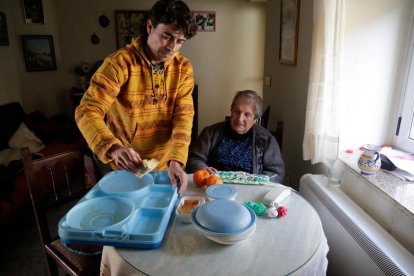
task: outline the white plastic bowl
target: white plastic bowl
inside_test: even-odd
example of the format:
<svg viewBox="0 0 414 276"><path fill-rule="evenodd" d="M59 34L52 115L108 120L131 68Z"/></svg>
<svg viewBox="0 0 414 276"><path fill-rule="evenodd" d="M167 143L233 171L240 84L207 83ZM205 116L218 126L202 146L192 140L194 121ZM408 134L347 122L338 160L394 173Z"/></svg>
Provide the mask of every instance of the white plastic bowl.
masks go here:
<svg viewBox="0 0 414 276"><path fill-rule="evenodd" d="M251 227L248 228L244 231L238 234L219 234L206 231L202 228L201 228L196 225L195 225L198 229L198 230L202 232L204 236L211 240L220 244L230 245L244 240L251 236L255 231L256 227L256 224L252 224Z"/></svg>

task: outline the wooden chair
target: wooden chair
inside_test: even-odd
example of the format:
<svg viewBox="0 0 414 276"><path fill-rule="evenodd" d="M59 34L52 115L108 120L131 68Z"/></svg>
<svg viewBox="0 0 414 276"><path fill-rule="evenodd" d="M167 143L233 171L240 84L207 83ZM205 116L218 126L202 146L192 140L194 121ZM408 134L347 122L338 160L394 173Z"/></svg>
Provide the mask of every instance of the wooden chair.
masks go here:
<svg viewBox="0 0 414 276"><path fill-rule="evenodd" d="M284 126L284 122L282 121L277 121L277 125L276 130L271 132L276 139L279 145L281 152L282 150L283 134Z"/></svg>
<svg viewBox="0 0 414 276"><path fill-rule="evenodd" d="M92 255L84 255L75 253L62 244L58 236L52 235L49 228L51 224L48 214L51 209L56 209L66 204L82 197L89 189L85 183L85 177L84 154L82 150L67 152L36 160L32 160L31 153L26 147L22 152L24 169L32 202L43 251L46 262L49 275L58 275L58 265L65 271L71 275L99 275L100 263L101 256L98 254ZM87 247L89 250L93 247Z"/></svg>
<svg viewBox="0 0 414 276"><path fill-rule="evenodd" d="M267 107L260 118L257 119L257 124L263 126L265 128L269 127L268 126L268 123L270 111L270 106L267 106Z"/></svg>
<svg viewBox="0 0 414 276"><path fill-rule="evenodd" d="M192 94L194 110L194 114L193 121L191 137L191 143L190 145L194 143L196 140L198 136L198 84L195 84L194 89Z"/></svg>

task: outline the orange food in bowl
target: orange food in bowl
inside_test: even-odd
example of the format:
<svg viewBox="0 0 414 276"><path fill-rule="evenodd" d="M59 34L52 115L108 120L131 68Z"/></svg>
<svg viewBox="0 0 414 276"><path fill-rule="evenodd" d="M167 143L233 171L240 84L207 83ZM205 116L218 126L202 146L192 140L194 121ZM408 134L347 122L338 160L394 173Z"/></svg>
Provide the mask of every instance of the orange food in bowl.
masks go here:
<svg viewBox="0 0 414 276"><path fill-rule="evenodd" d="M192 210L196 207L201 204L201 201L198 199L186 199L182 205L180 206L179 211L180 214L191 214Z"/></svg>
<svg viewBox="0 0 414 276"><path fill-rule="evenodd" d="M205 184L207 187L217 184L223 184L223 182L221 178L219 176L215 175L211 175L205 180Z"/></svg>
<svg viewBox="0 0 414 276"><path fill-rule="evenodd" d="M202 169L197 171L193 174L193 181L195 185L199 187L203 187L206 186L206 180L210 175L210 174L206 169Z"/></svg>

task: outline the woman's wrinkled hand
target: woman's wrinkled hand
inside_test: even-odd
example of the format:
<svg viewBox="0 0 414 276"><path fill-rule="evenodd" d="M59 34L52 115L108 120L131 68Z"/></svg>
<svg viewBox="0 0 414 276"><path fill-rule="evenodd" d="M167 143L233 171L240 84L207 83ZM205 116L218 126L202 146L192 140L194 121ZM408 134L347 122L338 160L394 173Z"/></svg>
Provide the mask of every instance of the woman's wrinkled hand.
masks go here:
<svg viewBox="0 0 414 276"><path fill-rule="evenodd" d="M206 167L205 169L211 174L213 174L217 172L217 171L218 170L213 167Z"/></svg>

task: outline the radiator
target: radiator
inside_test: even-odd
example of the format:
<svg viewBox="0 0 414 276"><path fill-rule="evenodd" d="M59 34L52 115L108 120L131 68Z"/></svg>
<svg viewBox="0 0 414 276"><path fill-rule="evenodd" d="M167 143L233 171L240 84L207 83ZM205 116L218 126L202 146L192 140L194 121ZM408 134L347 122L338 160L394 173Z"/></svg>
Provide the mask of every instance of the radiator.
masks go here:
<svg viewBox="0 0 414 276"><path fill-rule="evenodd" d="M328 242L329 247L327 275L361 275L365 276L378 275L414 275L414 256L399 243L344 193L338 188L329 187L327 177L323 175L317 175L307 174L301 177L299 192L305 198L314 206L320 217Z"/></svg>

